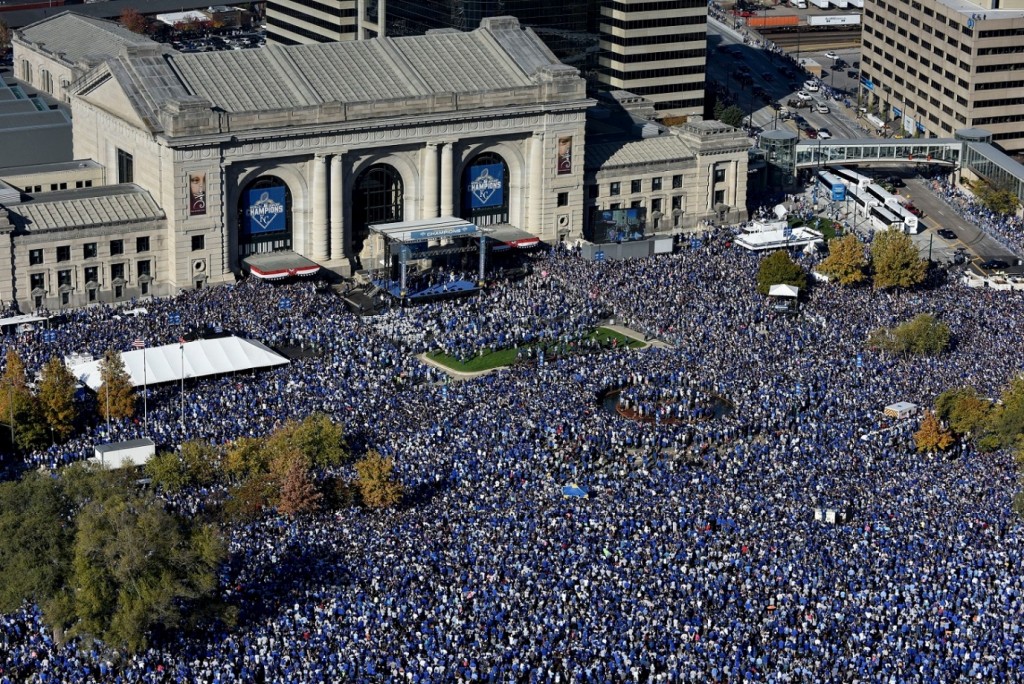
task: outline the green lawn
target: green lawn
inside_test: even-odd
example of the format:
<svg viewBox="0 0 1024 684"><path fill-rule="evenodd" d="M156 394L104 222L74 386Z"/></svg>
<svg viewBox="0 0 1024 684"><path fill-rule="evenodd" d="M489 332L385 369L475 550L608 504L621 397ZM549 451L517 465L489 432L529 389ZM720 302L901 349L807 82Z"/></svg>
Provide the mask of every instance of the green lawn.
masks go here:
<svg viewBox="0 0 1024 684"><path fill-rule="evenodd" d="M511 365L516 361L519 349L514 348L506 348L483 354L464 363L439 351L428 352L426 356L431 360L457 372L471 373L489 370L500 367ZM613 340L618 340L618 346L634 349L642 348L646 345L639 340L622 334L608 328L600 327L591 332L587 337L602 344L609 343Z"/></svg>
<svg viewBox="0 0 1024 684"><path fill-rule="evenodd" d="M595 340L602 344L613 340L617 340L619 346L625 346L633 349L645 347L645 343L637 339L622 334L616 331L603 327L599 327L588 335L587 338Z"/></svg>
<svg viewBox="0 0 1024 684"><path fill-rule="evenodd" d="M467 362L462 362L439 351L430 352L426 355L430 359L455 371L469 373L483 371L510 365L516 360L518 351L514 348L498 350L475 357Z"/></svg>

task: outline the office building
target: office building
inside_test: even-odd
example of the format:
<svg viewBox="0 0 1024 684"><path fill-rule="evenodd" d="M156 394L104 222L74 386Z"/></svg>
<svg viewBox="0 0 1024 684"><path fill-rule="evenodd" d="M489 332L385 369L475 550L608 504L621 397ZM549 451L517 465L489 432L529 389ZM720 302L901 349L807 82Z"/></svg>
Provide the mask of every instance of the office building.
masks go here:
<svg viewBox="0 0 1024 684"><path fill-rule="evenodd" d="M992 133L992 141L1013 155L1024 152L1024 4L1019 1L974 3L964 0L865 0L861 54L861 96L868 106L878 111L890 124L890 133L902 130L903 134L951 137L956 130L968 127L981 127ZM1016 4L1018 9L995 9Z"/></svg>
<svg viewBox="0 0 1024 684"><path fill-rule="evenodd" d="M562 3L553 3L546 0L438 0L430 2L419 0L388 0L387 12L388 32L392 35L420 35L431 29L452 28L464 31L473 30L479 26L482 19L497 16L515 16L522 25L532 28L561 61L571 62L597 45L597 21L599 0L568 0Z"/></svg>
<svg viewBox="0 0 1024 684"><path fill-rule="evenodd" d="M267 44L290 45L346 41L383 36L385 0L267 0L266 7Z"/></svg>
<svg viewBox="0 0 1024 684"><path fill-rule="evenodd" d="M599 81L607 90L625 90L653 101L657 110L664 115L683 116L700 116L703 112L707 37L707 0L603 0L600 11Z"/></svg>

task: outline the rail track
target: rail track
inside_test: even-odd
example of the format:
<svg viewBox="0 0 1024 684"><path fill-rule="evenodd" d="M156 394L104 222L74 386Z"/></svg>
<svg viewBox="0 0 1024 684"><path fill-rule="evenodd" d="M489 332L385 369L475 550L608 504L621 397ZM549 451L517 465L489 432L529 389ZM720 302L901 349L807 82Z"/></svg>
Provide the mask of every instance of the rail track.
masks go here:
<svg viewBox="0 0 1024 684"><path fill-rule="evenodd" d="M846 49L860 46L861 32L859 28L850 30L808 30L808 27L799 27L799 31L792 29L782 30L760 29L759 34L772 41L781 48L788 52L795 52L798 47L801 52L813 52L825 49Z"/></svg>

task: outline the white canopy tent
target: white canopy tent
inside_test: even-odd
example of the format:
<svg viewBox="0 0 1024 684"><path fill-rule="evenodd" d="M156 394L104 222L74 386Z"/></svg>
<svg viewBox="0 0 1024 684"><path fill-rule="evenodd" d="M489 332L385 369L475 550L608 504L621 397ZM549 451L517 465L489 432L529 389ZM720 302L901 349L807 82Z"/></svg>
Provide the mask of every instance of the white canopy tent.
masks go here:
<svg viewBox="0 0 1024 684"><path fill-rule="evenodd" d="M257 341L234 337L224 337L162 346L120 353L134 386L180 381L184 378L193 378L288 364L288 360ZM100 360L92 360L71 366L71 371L78 380L95 391L102 385L99 369Z"/></svg>
<svg viewBox="0 0 1024 684"><path fill-rule="evenodd" d="M798 287L786 284L776 284L771 286L770 285L769 296L776 297L797 298L799 295L799 289Z"/></svg>

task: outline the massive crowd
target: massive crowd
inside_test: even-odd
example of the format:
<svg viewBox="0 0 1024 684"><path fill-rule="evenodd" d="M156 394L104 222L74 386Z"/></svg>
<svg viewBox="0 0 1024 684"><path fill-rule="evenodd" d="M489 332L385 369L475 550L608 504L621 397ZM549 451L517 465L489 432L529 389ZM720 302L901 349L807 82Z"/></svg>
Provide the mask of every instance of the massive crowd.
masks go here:
<svg viewBox="0 0 1024 684"><path fill-rule="evenodd" d="M968 288L941 277L912 293L814 286L796 316L778 314L753 290L758 258L731 245L729 231L718 229L677 254L623 262L588 262L569 249L537 256L531 276L496 286L471 300L433 304L361 319L347 312L335 294L304 284L278 286L249 282L145 302L149 314L132 319L104 307L73 313L48 346L31 338L6 337L34 370L51 354L129 347L140 336L149 344L174 343L182 330L219 326L279 347L306 348L285 368L187 383L184 418L179 411L178 388L150 388L149 433L164 444L198 437L222 444L243 435L264 435L286 419L324 410L344 424L355 451L373 447L394 458L411 503L385 513L348 509L292 520L271 514L229 530L232 558L222 574L220 592L241 611L237 628L172 634L137 655L117 658L98 646L56 646L33 605L0 618L0 683L188 682L198 684L241 682L889 682L1018 681L1024 671L1024 546L1010 503L1018 485L1009 453L980 454L964 441L945 456L914 452L914 422L885 418L881 408L900 399L928 406L941 390L968 384L990 397L1023 368L1019 321L1024 320L1024 301L1017 293ZM421 351L438 347L460 356L541 339L570 341L608 314L660 343L644 350L590 349L455 382L419 359ZM919 312L933 312L951 327L954 344L941 358L892 358L864 348L868 331L906 320ZM71 443L29 456L32 465L57 466L86 456L93 442L140 436L145 426L137 419L97 426ZM632 422L598 401L608 388L641 388L626 394L642 404L662 395L678 405L676 420ZM723 397L732 409L716 418L687 415L693 396ZM815 507L842 511L849 522L832 525L814 518ZM571 481L589 489L587 499L562 497L561 488Z"/></svg>
<svg viewBox="0 0 1024 684"><path fill-rule="evenodd" d="M1024 253L1024 219L1014 214L1002 214L994 212L975 200L973 196L960 187L955 185L947 178L940 178L932 181L932 189L965 219L981 227L986 233L1012 252L1016 254Z"/></svg>

